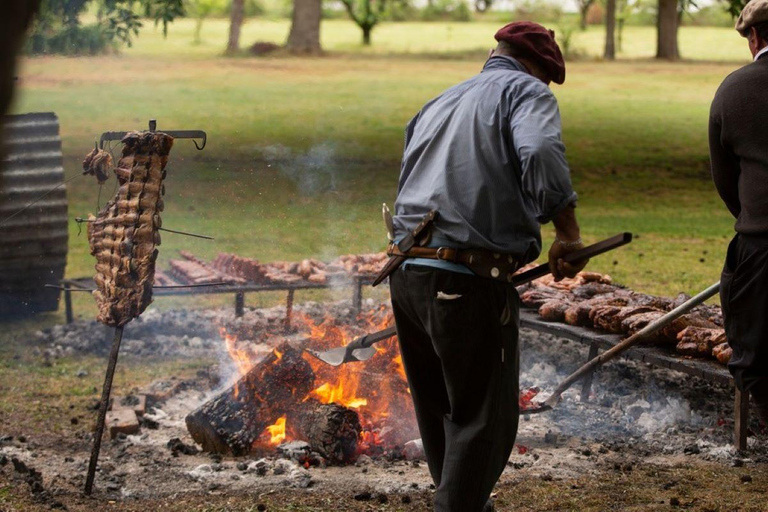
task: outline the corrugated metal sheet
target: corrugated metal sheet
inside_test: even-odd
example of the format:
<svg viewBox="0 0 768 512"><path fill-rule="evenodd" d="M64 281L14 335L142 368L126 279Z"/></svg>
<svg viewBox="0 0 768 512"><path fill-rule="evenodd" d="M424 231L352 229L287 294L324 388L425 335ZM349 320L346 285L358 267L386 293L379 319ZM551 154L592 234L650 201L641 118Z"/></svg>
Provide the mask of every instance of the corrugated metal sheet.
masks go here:
<svg viewBox="0 0 768 512"><path fill-rule="evenodd" d="M43 288L45 284L56 284L63 278L66 261L68 237L66 186L61 186L32 207L0 226L0 317L57 310L59 290ZM0 220L20 210L33 201L65 181L58 119L54 113L33 113L24 115L6 116L2 119L3 141L0 164Z"/></svg>

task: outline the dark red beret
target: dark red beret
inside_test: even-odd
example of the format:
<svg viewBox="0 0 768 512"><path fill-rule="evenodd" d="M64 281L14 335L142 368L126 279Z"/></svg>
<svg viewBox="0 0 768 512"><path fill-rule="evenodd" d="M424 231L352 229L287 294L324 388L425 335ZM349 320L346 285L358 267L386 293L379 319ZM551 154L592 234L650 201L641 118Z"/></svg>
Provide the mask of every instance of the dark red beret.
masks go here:
<svg viewBox="0 0 768 512"><path fill-rule="evenodd" d="M562 84L565 80L565 63L559 47L556 41L554 32L536 23L523 21L510 23L499 30L495 35L496 41L504 41L512 45L526 57L536 61L556 84Z"/></svg>

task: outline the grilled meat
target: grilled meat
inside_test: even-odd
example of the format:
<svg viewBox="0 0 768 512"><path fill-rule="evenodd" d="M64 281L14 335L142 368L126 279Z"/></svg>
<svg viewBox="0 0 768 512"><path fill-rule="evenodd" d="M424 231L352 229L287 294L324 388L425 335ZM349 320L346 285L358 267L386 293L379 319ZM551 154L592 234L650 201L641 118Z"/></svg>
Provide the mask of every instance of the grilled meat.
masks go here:
<svg viewBox="0 0 768 512"><path fill-rule="evenodd" d="M677 334L678 345L677 346L677 351L684 354L704 357L708 357L713 354L713 348L726 342L726 338L724 330L717 328L706 328L690 326L684 329Z"/></svg>
<svg viewBox="0 0 768 512"><path fill-rule="evenodd" d="M131 132L122 140L123 146L122 155L115 170L119 187L117 193L96 216L89 216L88 235L91 254L96 258L96 273L94 277L97 287L93 293L99 309L98 320L106 325L121 326L142 313L151 302L156 260L160 243L158 229L161 225L160 215L164 207L162 196L164 192L163 181L169 153L173 144L173 138L161 132Z"/></svg>
<svg viewBox="0 0 768 512"><path fill-rule="evenodd" d="M712 351L712 355L722 364L728 364L732 356L732 349L727 342L718 345L714 347Z"/></svg>

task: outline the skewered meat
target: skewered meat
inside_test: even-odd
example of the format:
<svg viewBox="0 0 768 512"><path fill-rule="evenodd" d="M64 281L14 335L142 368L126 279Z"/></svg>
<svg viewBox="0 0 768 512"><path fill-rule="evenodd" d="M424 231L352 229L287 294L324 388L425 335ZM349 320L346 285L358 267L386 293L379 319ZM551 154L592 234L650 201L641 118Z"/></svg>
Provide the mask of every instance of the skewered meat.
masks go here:
<svg viewBox="0 0 768 512"><path fill-rule="evenodd" d="M257 284L261 284L266 281L265 270L258 260L238 256L234 254L223 253L219 253L217 257L211 264L211 268L228 275L238 277Z"/></svg>
<svg viewBox="0 0 768 512"><path fill-rule="evenodd" d="M616 285L597 282L589 282L572 290L574 297L581 299L589 299L603 295L610 294L615 294L619 289Z"/></svg>
<svg viewBox="0 0 768 512"><path fill-rule="evenodd" d="M709 357L713 352L714 347L726 342L726 338L724 330L716 328L713 329L689 326L678 333L677 338L679 342L677 346L677 351L687 355L694 355L704 357Z"/></svg>
<svg viewBox="0 0 768 512"><path fill-rule="evenodd" d="M161 197L164 193L163 182L168 156L173 144L173 138L161 132L131 132L124 137L122 155L115 170L119 186L116 196L109 201L96 217L89 215L88 235L91 254L96 257L96 273L94 277L97 287L93 293L99 308L98 321L111 326L121 326L142 313L151 302L156 260L160 243L158 229L161 225L159 213L163 211L164 205Z"/></svg>
<svg viewBox="0 0 768 512"><path fill-rule="evenodd" d="M363 275L373 275L378 274L388 258L387 253L377 253L356 255L352 254L339 256L335 261L330 264L337 268L343 268L348 274Z"/></svg>
<svg viewBox="0 0 768 512"><path fill-rule="evenodd" d="M155 273L154 286L165 286L174 285L177 283L163 272L156 269Z"/></svg>
<svg viewBox="0 0 768 512"><path fill-rule="evenodd" d="M84 173L95 176L100 185L106 182L109 177L109 172L112 168L113 164L113 159L109 153L96 147L92 152L87 155L83 162L82 166Z"/></svg>
<svg viewBox="0 0 768 512"><path fill-rule="evenodd" d="M564 320L565 312L573 303L559 299L553 299L543 303L538 310L540 316L546 321L561 322Z"/></svg>
<svg viewBox="0 0 768 512"><path fill-rule="evenodd" d="M531 288L520 295L522 304L530 308L540 308L545 302L556 299L564 299L566 294L553 290L544 290L535 288Z"/></svg>
<svg viewBox="0 0 768 512"><path fill-rule="evenodd" d="M718 345L713 348L712 354L720 363L724 364L728 364L732 356L732 349L727 342Z"/></svg>
<svg viewBox="0 0 768 512"><path fill-rule="evenodd" d="M623 307L603 307L592 317L594 326L608 332L619 334L627 332L626 325L634 318L644 314L658 312L664 314L648 306L625 306Z"/></svg>
<svg viewBox="0 0 768 512"><path fill-rule="evenodd" d="M224 282L230 284L244 284L247 282L244 278L227 274L218 270L210 264L204 261L187 251L181 250L180 255L186 260L195 263L201 267L202 267L217 277L218 282Z"/></svg>
<svg viewBox="0 0 768 512"><path fill-rule="evenodd" d="M626 306L628 302L626 297L612 292L611 294L599 295L591 299L574 303L564 312L564 320L567 324L577 326L586 326L591 327L594 325L590 317L590 312L599 306Z"/></svg>

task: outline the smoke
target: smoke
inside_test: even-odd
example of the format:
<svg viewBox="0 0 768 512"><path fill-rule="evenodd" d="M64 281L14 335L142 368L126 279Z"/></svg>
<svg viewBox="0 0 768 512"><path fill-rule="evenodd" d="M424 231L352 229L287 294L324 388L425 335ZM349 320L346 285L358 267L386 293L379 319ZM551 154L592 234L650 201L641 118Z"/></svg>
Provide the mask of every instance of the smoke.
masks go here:
<svg viewBox="0 0 768 512"><path fill-rule="evenodd" d="M274 166L277 171L293 183L301 196L315 196L336 191L338 186L339 178L339 168L336 156L336 149L332 144L323 143L311 147L305 152L298 152L288 147L280 145L274 145L263 148L262 153L269 166Z"/></svg>

